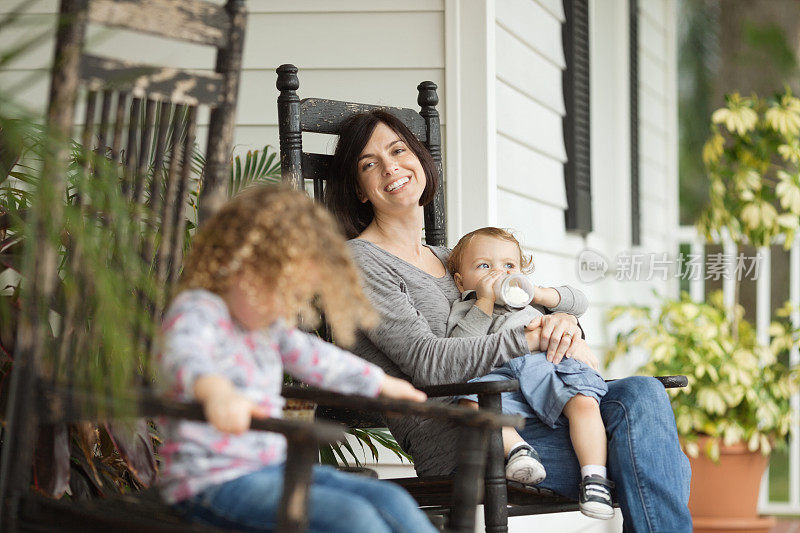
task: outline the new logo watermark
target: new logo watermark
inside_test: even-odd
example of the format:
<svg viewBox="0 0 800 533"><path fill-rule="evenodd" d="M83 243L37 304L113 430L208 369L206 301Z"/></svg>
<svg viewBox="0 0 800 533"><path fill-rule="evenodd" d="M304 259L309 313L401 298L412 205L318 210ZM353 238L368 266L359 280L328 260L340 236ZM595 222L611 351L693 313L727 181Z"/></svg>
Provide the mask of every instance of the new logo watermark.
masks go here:
<svg viewBox="0 0 800 533"><path fill-rule="evenodd" d="M578 276L579 280L585 283L591 283L605 278L607 272L609 268L608 260L599 252L591 249L586 249L579 253L577 260L578 262Z"/></svg>

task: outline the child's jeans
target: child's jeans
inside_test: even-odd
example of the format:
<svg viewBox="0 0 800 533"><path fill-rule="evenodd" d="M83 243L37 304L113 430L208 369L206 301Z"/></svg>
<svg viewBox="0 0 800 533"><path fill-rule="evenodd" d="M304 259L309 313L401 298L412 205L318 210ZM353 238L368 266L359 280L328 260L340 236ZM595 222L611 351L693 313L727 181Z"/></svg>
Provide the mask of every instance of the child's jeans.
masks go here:
<svg viewBox="0 0 800 533"><path fill-rule="evenodd" d="M497 381L517 379L520 384L520 391L502 394L503 413L518 414L527 418L537 418L553 429L567 424L566 418L561 414L568 400L579 394L594 398L599 403L609 389L600 374L586 364L575 359L565 358L558 364L548 363L545 353L532 353L509 360L506 364L495 369L485 376L471 380L469 382ZM477 402L477 395L469 395L461 398Z"/></svg>
<svg viewBox="0 0 800 533"><path fill-rule="evenodd" d="M410 495L400 487L392 483L340 472L329 466L314 466L309 498L309 533L424 533L436 531ZM282 490L284 466L281 464L265 468L225 483L211 487L190 499L175 505L194 521L217 527L253 532L275 531L277 512Z"/></svg>

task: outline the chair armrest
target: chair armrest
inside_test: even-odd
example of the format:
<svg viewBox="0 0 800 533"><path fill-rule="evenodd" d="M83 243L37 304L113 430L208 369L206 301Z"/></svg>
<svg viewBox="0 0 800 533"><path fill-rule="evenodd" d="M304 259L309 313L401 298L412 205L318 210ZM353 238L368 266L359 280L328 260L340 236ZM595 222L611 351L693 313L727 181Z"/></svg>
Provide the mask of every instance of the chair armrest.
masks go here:
<svg viewBox="0 0 800 533"><path fill-rule="evenodd" d="M418 387L430 397L452 396L474 394L487 394L509 392L514 392L519 390L519 384L518 380L502 380L504 381L462 383L458 383ZM688 378L683 375L673 375L671 376L656 376L655 379L659 380L665 388L680 388L688 386ZM609 382L616 380L605 380Z"/></svg>
<svg viewBox="0 0 800 533"><path fill-rule="evenodd" d="M47 414L46 421L68 423L83 420L101 420L165 416L196 421L207 421L201 404L197 402L181 402L158 397L147 391L141 391L134 395L102 396L83 391L75 391L64 389L42 391L40 398L47 408L41 411ZM251 423L251 430L273 432L282 434L292 441L304 441L313 440L322 444L344 439L344 429L343 425L327 422L317 422L311 423L277 418L261 419L254 418Z"/></svg>
<svg viewBox="0 0 800 533"><path fill-rule="evenodd" d="M688 378L683 375L672 375L670 376L655 376L655 379L659 380L665 388L680 388L688 386ZM617 380L613 379L611 380L606 380L606 382L612 382Z"/></svg>
<svg viewBox="0 0 800 533"><path fill-rule="evenodd" d="M467 382L418 387L430 397L440 397L475 394L488 394L508 392L514 392L519 390L519 384L518 380L504 380L500 381L480 382L467 383Z"/></svg>
<svg viewBox="0 0 800 533"><path fill-rule="evenodd" d="M312 423L294 420L289 420L277 418L260 419L252 418L250 430L281 433L291 440L306 440L311 439L321 443L328 443L344 439L344 426L328 422L316 422ZM140 415L149 416L164 416L189 420L206 421L202 405L197 402L181 402L151 397L145 397L140 402Z"/></svg>
<svg viewBox="0 0 800 533"><path fill-rule="evenodd" d="M521 416L497 414L485 411L443 405L431 402L417 402L380 398L371 398L362 396L341 394L308 387L284 386L282 393L284 397L314 401L319 404L328 406L381 412L388 416L402 416L413 415L448 420L463 426L497 428L508 426L519 428L524 427L524 420Z"/></svg>
<svg viewBox="0 0 800 533"><path fill-rule="evenodd" d="M665 388L680 388L688 386L688 378L683 375L674 375L672 376L655 376L656 379L660 381Z"/></svg>

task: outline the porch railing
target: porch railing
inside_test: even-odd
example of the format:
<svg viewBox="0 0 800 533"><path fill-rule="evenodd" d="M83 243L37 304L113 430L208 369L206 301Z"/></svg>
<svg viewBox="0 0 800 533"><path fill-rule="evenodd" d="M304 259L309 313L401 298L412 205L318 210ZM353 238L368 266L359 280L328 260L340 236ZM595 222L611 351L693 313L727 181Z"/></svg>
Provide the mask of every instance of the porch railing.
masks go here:
<svg viewBox="0 0 800 533"><path fill-rule="evenodd" d="M788 499L781 501L774 501L775 494L770 495L770 470L766 472L762 480L759 502L759 512L766 514L800 514L800 434L800 395L796 395L790 400L795 413L794 427L796 432L790 436L788 451ZM759 259L758 274L755 278L756 288L756 333L759 341L766 344L769 340L768 329L771 318L770 304L772 287L771 262L771 250L767 246L756 249ZM796 328L800 323L800 313L796 310L800 302L800 235L796 235L789 253L789 286L784 299L790 300L795 310L789 318ZM693 226L684 226L679 228L678 239L679 250L688 247L691 256L705 258L707 254L705 239ZM728 270L721 277L725 304L730 307L735 302L736 278L734 270L734 262L729 260L724 263ZM704 301L707 263L704 259L700 263L701 275L694 275L688 280L690 297L696 301ZM730 258L737 256L737 246L729 239L723 238L721 243L723 256ZM800 350L795 346L790 353L789 364L794 367L800 364ZM786 474L782 471L774 470L775 473ZM771 468L781 468L774 464ZM773 244L784 244L780 241Z"/></svg>

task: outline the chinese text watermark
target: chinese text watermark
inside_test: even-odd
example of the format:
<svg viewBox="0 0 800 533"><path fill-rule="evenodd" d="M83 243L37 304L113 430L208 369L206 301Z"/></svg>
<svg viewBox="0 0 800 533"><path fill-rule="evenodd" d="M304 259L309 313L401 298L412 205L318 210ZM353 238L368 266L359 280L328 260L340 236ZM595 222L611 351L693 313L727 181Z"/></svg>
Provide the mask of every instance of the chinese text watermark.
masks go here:
<svg viewBox="0 0 800 533"><path fill-rule="evenodd" d="M581 252L577 259L578 278L583 282L589 283L612 276L618 281L649 281L658 280L665 281L671 278L683 280L754 280L758 278L763 257L759 253L752 255L742 253L733 254L717 253L703 254L681 253L676 254L626 251L617 254L612 263L596 250L586 249Z"/></svg>

